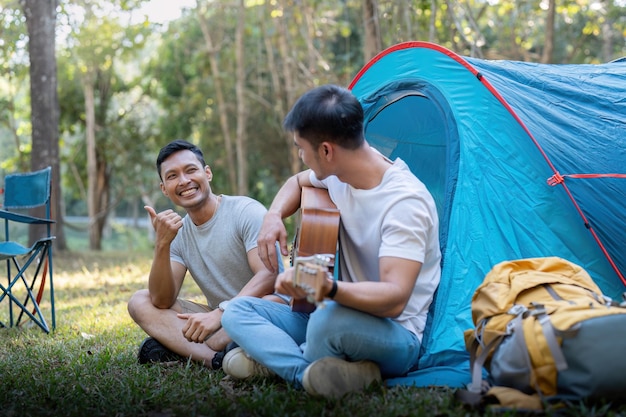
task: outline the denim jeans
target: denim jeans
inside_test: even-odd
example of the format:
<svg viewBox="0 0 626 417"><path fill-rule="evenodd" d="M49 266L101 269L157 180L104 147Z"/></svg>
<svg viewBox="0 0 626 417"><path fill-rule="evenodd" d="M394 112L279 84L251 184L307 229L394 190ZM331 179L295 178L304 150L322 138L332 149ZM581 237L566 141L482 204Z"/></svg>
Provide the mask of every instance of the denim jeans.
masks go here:
<svg viewBox="0 0 626 417"><path fill-rule="evenodd" d="M370 360L378 364L384 378L404 375L418 362L420 343L415 335L392 320L375 316L342 306L335 302L326 300L324 307L318 307L312 314L292 312L290 306L253 297L237 297L231 301L222 317L222 325L233 340L255 360L265 366L296 387L301 387L304 372L308 365L321 358L331 356L351 361Z"/></svg>

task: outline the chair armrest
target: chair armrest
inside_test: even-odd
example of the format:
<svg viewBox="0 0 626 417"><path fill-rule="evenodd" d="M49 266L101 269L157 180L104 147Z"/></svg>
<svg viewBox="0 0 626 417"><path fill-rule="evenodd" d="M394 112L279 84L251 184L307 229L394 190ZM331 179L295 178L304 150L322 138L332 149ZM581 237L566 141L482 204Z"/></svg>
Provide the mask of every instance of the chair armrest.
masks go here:
<svg viewBox="0 0 626 417"><path fill-rule="evenodd" d="M36 224L50 224L55 223L55 220L40 218L8 211L0 209L0 219L4 219L6 220L13 221L21 223Z"/></svg>

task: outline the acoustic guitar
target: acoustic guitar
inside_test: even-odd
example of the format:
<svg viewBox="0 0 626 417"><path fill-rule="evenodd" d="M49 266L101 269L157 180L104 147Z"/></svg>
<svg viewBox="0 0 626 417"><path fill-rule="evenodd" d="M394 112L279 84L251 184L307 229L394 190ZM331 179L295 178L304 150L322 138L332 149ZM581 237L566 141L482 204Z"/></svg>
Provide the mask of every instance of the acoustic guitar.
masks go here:
<svg viewBox="0 0 626 417"><path fill-rule="evenodd" d="M291 254L291 264L295 267L294 284L306 290L310 294L306 299L292 300L291 307L293 311L302 312L313 312L317 306L314 302L316 292L320 289L321 283L320 279L325 279L327 272L333 273L335 254L337 249L340 219L339 211L330 199L327 190L313 187L303 187L302 192L300 208L298 212L298 222Z"/></svg>

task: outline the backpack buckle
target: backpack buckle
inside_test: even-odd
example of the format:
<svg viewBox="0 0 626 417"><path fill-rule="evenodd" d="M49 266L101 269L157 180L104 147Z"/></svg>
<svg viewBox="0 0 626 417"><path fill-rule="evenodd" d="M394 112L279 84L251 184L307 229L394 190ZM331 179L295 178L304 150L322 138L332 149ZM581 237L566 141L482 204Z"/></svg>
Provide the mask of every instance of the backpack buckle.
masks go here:
<svg viewBox="0 0 626 417"><path fill-rule="evenodd" d="M507 311L507 315L508 314L516 316L525 313L528 309L524 306L519 304L515 304Z"/></svg>
<svg viewBox="0 0 626 417"><path fill-rule="evenodd" d="M532 316L543 315L547 313L545 306L543 304L535 302L531 302L532 310L531 310L529 315Z"/></svg>

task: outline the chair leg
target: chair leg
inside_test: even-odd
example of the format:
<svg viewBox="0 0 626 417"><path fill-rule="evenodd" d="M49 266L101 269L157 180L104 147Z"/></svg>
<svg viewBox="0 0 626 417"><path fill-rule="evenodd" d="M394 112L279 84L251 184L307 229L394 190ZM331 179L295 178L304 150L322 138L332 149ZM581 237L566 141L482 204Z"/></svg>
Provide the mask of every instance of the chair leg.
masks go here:
<svg viewBox="0 0 626 417"><path fill-rule="evenodd" d="M1 286L2 295L0 295L0 303L6 295L9 297L10 321L10 328L14 325L20 326L24 314L30 318L34 323L47 333L51 331L39 306L45 283L45 277L51 264L49 254L50 244L44 244L36 250L24 265L20 265L17 259L13 258L13 263L18 272L13 278L9 278L9 285L5 288ZM12 292L12 289L18 281L21 281L27 293L23 303L18 300ZM24 273L36 259L40 260L37 266L31 283L29 285ZM35 297L33 290L38 277L41 272L43 272L40 282L39 294ZM13 312L13 303L20 309L19 317L14 321ZM32 301L33 307L32 314L27 306L29 301ZM44 271L40 270L44 264ZM0 323L4 327L4 323Z"/></svg>
<svg viewBox="0 0 626 417"><path fill-rule="evenodd" d="M56 329L55 301L54 296L53 268L52 253L53 248L52 247L52 243L49 242L47 252L47 261L49 276L49 291L50 295L51 315L51 322L52 330Z"/></svg>
<svg viewBox="0 0 626 417"><path fill-rule="evenodd" d="M12 312L12 300L11 300L7 289L4 285L0 284L0 304L4 299L5 297L9 297L8 303L9 305L9 326L7 326L4 322L0 321L0 328L12 327L13 323ZM9 273L8 280L8 285L10 285L10 270L9 265L10 263L8 259L7 261L7 268Z"/></svg>
<svg viewBox="0 0 626 417"><path fill-rule="evenodd" d="M6 292L11 288L11 279L12 275L11 270L11 260L7 258L7 275L8 273L7 279L7 283L8 287L5 289L3 286L3 293L2 297L0 297L1 302L5 295L10 295ZM13 301L10 296L8 301L9 307L9 327L13 327L14 322L13 313Z"/></svg>
<svg viewBox="0 0 626 417"><path fill-rule="evenodd" d="M11 292L9 287L5 287L0 284L0 292L2 292L2 295L0 295L0 302L6 297L8 297L10 302L16 304L21 310L25 312L28 317L43 330L49 334L50 330L41 311L40 312L39 306L35 305L36 312L39 318L35 317L36 316L26 309L26 308ZM0 327L7 327L4 323L0 322ZM12 321L9 327L13 327ZM15 284L16 280L12 283Z"/></svg>
<svg viewBox="0 0 626 417"><path fill-rule="evenodd" d="M24 307L28 305L28 300L32 298L32 295L28 296L33 293L33 292L37 279L41 274L40 282L38 292L37 290L37 295L33 301L38 305L40 304L45 285L48 267L48 259L45 255L45 248L41 255L40 259L45 260L42 262L40 261L37 266L33 277L29 285L27 284L25 276L23 281L26 287L27 285L29 289L28 294L25 299L23 303ZM21 324L21 320L24 314L24 310L21 310L16 322L17 327ZM32 314L35 314L36 310L32 309ZM43 264L43 270L41 269Z"/></svg>
<svg viewBox="0 0 626 417"><path fill-rule="evenodd" d="M52 275L52 260L51 245L47 244L41 251L39 264L38 264L31 282L29 288L31 296L27 295L23 305L27 307L28 300L32 298L33 291L38 278L39 276L39 286L36 297L33 301L35 307L31 310L31 314L35 315L38 311L37 307L40 305L45 289L47 278L49 275L49 285L51 308L51 327L54 331L56 327L55 317L54 294ZM16 321L16 325L20 326L25 310L22 309ZM42 321L44 317L39 313Z"/></svg>

